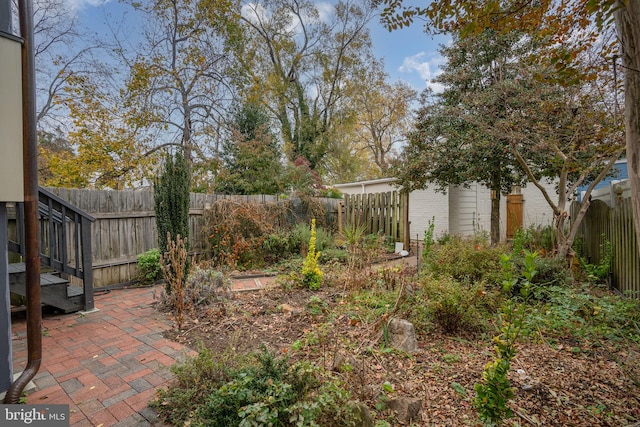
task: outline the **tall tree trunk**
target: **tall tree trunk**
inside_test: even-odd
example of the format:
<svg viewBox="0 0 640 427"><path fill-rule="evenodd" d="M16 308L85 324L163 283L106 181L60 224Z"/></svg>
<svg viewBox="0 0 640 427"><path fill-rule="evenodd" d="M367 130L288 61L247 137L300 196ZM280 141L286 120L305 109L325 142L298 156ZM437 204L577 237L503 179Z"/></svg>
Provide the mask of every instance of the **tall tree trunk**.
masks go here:
<svg viewBox="0 0 640 427"><path fill-rule="evenodd" d="M626 152L631 192L631 198L633 209L633 216L638 247L640 250L640 170L639 166L640 158L640 0L626 0L626 2L619 2L615 14L616 29L621 43L622 59L624 71Z"/></svg>

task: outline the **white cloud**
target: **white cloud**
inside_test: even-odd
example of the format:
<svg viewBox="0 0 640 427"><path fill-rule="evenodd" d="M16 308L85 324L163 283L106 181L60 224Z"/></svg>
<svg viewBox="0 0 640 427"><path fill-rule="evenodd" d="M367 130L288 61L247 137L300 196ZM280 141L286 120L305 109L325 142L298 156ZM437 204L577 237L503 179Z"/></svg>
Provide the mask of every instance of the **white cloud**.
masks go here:
<svg viewBox="0 0 640 427"><path fill-rule="evenodd" d="M112 0L65 0L65 2L71 10L78 10L82 9L87 6L94 7L98 7L110 2Z"/></svg>
<svg viewBox="0 0 640 427"><path fill-rule="evenodd" d="M261 5L256 3L247 3L241 7L241 15L246 19L252 22L256 23L260 20L264 20L266 16L266 12L265 8Z"/></svg>
<svg viewBox="0 0 640 427"><path fill-rule="evenodd" d="M425 81L427 87L431 88L434 92L438 93L442 92L444 88L441 84L432 82L441 72L439 67L447 61L441 56L433 53L431 57L427 57L427 53L423 51L409 57L405 57L402 64L398 69L399 72L404 73L410 73L417 72L421 79Z"/></svg>
<svg viewBox="0 0 640 427"><path fill-rule="evenodd" d="M322 22L329 22L330 19L334 12L334 7L332 4L325 2L319 2L315 4L319 14L319 20Z"/></svg>

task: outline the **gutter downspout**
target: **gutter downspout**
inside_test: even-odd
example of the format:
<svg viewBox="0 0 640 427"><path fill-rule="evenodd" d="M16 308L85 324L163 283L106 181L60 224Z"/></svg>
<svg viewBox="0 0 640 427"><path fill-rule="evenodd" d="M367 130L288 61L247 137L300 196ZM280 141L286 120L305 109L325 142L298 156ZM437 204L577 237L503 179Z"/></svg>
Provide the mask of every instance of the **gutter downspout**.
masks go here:
<svg viewBox="0 0 640 427"><path fill-rule="evenodd" d="M33 7L32 0L18 0L21 36L23 40L22 53L23 160L24 178L24 217L26 281L27 317L27 350L28 356L27 365L21 376L11 384L5 395L4 404L17 404L23 391L26 386L38 372L42 359L42 322L40 276L40 266L38 232L38 194L36 110L35 99L35 64L33 40Z"/></svg>

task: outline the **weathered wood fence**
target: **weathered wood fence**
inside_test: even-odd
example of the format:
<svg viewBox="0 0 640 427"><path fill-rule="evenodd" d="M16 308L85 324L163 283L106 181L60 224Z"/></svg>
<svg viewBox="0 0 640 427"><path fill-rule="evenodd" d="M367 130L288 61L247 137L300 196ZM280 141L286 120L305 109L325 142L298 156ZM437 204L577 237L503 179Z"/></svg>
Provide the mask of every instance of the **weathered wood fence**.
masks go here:
<svg viewBox="0 0 640 427"><path fill-rule="evenodd" d="M92 248L94 287L125 283L135 280L137 276L137 255L157 247L157 232L155 220L153 190L123 190L119 191L51 188L50 191L93 216L96 220L92 227ZM240 202L263 203L283 203L289 199L268 195L236 196L190 193L190 248L192 253L206 257L208 249L208 237L204 231L205 225L203 215L204 209L221 199L230 199ZM325 207L326 215L325 222L337 221L338 199L321 199Z"/></svg>
<svg viewBox="0 0 640 427"><path fill-rule="evenodd" d="M370 193L350 195L344 195L343 207L340 211L344 216L338 223L343 224L350 224L365 225L369 234L377 233L393 237L396 241L403 242L405 248L409 248L410 234L408 214L409 210L409 202L408 193L393 191L379 193Z"/></svg>
<svg viewBox="0 0 640 427"><path fill-rule="evenodd" d="M605 202L598 200L593 200L581 225L577 238L582 240L584 254L588 257L590 263L597 264L605 254L600 251L606 241L610 242L612 253L612 286L623 294L636 299L640 299L640 256L637 245L632 213L631 199L627 198L618 200L612 209ZM576 202L572 207L572 216L576 213L580 205Z"/></svg>

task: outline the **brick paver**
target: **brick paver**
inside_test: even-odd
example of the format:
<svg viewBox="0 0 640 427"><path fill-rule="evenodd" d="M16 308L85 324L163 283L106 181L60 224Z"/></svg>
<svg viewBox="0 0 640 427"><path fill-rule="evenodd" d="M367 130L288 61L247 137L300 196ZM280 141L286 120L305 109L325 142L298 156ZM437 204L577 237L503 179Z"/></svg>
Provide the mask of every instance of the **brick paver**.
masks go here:
<svg viewBox="0 0 640 427"><path fill-rule="evenodd" d="M153 288L133 288L112 291L105 293L96 293L95 304L99 311L85 314L45 315L43 319L43 357L40 369L34 380L37 388L27 394L27 403L70 404L70 426L150 426L156 423L153 412L147 408L147 402L153 399L158 388L166 386L171 377L168 367L187 356L196 354L192 350L163 338L161 333L172 325L166 315L153 309ZM13 339L14 372L20 372L26 364L26 323L22 317L16 315L13 321Z"/></svg>

